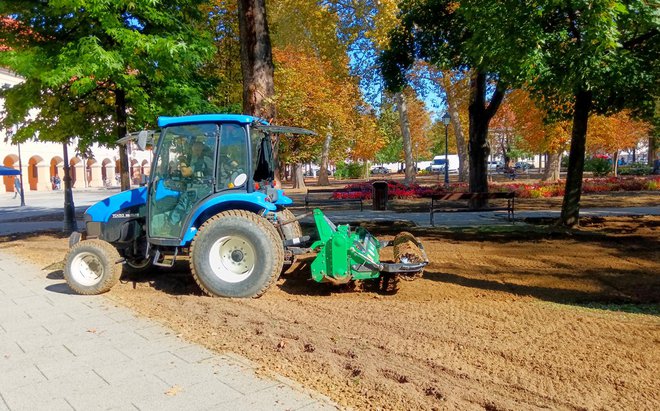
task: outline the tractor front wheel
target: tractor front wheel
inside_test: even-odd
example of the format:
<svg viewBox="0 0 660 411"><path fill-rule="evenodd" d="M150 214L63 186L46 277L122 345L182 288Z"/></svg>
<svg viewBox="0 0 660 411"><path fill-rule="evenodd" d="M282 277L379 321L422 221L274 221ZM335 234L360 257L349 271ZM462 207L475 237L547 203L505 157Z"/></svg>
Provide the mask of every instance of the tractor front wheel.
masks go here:
<svg viewBox="0 0 660 411"><path fill-rule="evenodd" d="M193 276L200 287L207 294L213 296L247 298L260 296L277 280L283 265L284 251L281 239L275 227L264 218L245 210L232 210L217 214L202 225L191 246L190 255L190 265Z"/></svg>
<svg viewBox="0 0 660 411"><path fill-rule="evenodd" d="M104 293L108 291L116 284L120 277L122 272L121 258L118 252L112 245L105 241L97 239L91 239L78 242L71 247L65 258L64 277L67 283L72 290L79 294L92 295Z"/></svg>

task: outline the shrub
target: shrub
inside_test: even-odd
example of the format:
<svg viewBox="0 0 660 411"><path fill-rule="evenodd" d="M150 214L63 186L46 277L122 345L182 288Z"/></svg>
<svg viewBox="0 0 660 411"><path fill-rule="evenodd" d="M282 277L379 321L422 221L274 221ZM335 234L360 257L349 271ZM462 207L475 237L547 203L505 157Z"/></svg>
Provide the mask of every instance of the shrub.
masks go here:
<svg viewBox="0 0 660 411"><path fill-rule="evenodd" d="M650 177L617 177L584 179L582 193L608 192L613 191L625 191L660 190L660 176L652 176ZM550 182L532 184L511 183L503 184L492 184L488 187L490 192L505 192L514 191L518 198L562 197L565 191L564 182ZM426 198L446 192L469 192L469 187L467 183L452 183L447 190L443 185L421 186L414 184L408 186L392 180L387 180L388 186L389 198ZM333 193L333 198L355 198L370 199L372 194L372 182L366 182L346 185L343 189Z"/></svg>
<svg viewBox="0 0 660 411"><path fill-rule="evenodd" d="M359 163L338 163L336 168L335 175L335 179L355 179L359 178L363 176L363 165Z"/></svg>
<svg viewBox="0 0 660 411"><path fill-rule="evenodd" d="M592 159L585 160L584 171L592 172L595 177L603 177L609 174L612 170L612 166L609 159L602 158L590 158Z"/></svg>
<svg viewBox="0 0 660 411"><path fill-rule="evenodd" d="M619 167L618 172L621 175L636 175L638 176L649 175L653 172L653 168L645 164L641 163L634 163L627 166L623 166Z"/></svg>

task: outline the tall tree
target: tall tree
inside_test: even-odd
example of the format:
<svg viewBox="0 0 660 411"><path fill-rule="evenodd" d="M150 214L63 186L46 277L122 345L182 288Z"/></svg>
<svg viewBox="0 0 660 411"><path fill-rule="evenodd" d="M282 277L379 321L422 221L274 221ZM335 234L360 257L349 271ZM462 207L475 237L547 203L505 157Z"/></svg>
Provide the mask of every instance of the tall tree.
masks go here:
<svg viewBox="0 0 660 411"><path fill-rule="evenodd" d="M628 107L641 114L652 115L655 98L659 93L660 61L660 33L658 25L657 3L640 0L615 1L611 0L596 1L542 2L526 24L534 23L533 31L542 33L543 52L534 54L536 64L530 65L530 86L544 101L556 106L568 103L572 105L572 134L565 194L562 206L561 221L563 225L572 226L578 223L586 141L589 115L596 113L611 113Z"/></svg>
<svg viewBox="0 0 660 411"><path fill-rule="evenodd" d="M514 116L514 128L521 137L521 146L529 152L548 154L542 180L547 181L557 181L560 177L561 156L568 147L571 123L567 120L551 119L546 110L539 106L526 90L516 89L509 94L505 102ZM560 111L562 107L557 107L553 111Z"/></svg>
<svg viewBox="0 0 660 411"><path fill-rule="evenodd" d="M200 75L201 69L211 56L213 49L209 37L198 28L205 17L199 10L200 0L179 0L166 2L149 0L115 1L92 0L43 2L35 1L0 2L0 16L11 16L0 27L1 37L10 50L0 53L0 65L7 67L26 79L23 83L0 93L5 99L5 111L0 126L7 129L16 124L20 126L15 138L20 142L37 135L43 140L64 141L77 136L82 149L93 142L111 144L118 138L124 137L128 130L153 125L158 114L179 114L209 110L206 91L213 88L212 84ZM130 185L127 155L124 150L120 150L122 189Z"/></svg>
<svg viewBox="0 0 660 411"><path fill-rule="evenodd" d="M275 79L278 91L275 99L278 109L278 123L286 125L295 125L315 130L319 136L295 136L282 138L283 158L294 165L299 174L294 180L294 187L304 188L302 176L302 164L316 160L326 144L331 144L336 148L331 151L335 160L375 154L376 149L363 150L360 140L373 143L377 141L375 123L371 126L367 116L356 109L356 105L360 100L357 82L347 82L343 79L333 75L332 62L320 58L301 48L290 46L282 50L275 49L274 54L277 67ZM328 135L333 136L328 142Z"/></svg>
<svg viewBox="0 0 660 411"><path fill-rule="evenodd" d="M609 116L597 115L592 115L589 120L589 128L587 134L587 152L596 153L606 153L611 155L614 162L614 173L616 176L618 169L618 161L619 153L623 150L634 150L641 141L647 140L652 128L650 123L633 118L628 110L623 111Z"/></svg>
<svg viewBox="0 0 660 411"><path fill-rule="evenodd" d="M489 152L487 140L489 122L497 111L508 87L519 79L518 68L527 66L528 51L536 45L535 37L524 31L526 26L520 23L525 21L527 13L532 14L517 1L472 1L404 0L401 4L401 25L391 31L389 47L381 56L383 74L391 90L400 90L407 82L406 75L417 59L425 61L441 69L458 71L470 69L468 150L470 158L469 174L470 190L476 192L488 191L486 162ZM518 41L512 42L504 33L523 31ZM478 207L485 205L481 203L472 205Z"/></svg>

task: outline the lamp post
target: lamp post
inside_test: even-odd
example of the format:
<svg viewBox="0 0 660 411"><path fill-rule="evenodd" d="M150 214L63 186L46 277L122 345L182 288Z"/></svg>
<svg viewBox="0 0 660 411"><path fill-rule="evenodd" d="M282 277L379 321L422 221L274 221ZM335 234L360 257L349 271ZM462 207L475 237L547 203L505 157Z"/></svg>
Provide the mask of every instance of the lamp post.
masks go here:
<svg viewBox="0 0 660 411"><path fill-rule="evenodd" d="M20 206L25 206L24 190L23 181L23 176L22 161L21 154L20 143L17 143L18 155L19 162L20 178L20 198L21 202Z"/></svg>
<svg viewBox="0 0 660 411"><path fill-rule="evenodd" d="M445 156L444 179L444 185L446 189L449 187L449 183L448 160L448 127L450 123L451 119L450 115L446 112L442 117L442 121L445 126Z"/></svg>
<svg viewBox="0 0 660 411"><path fill-rule="evenodd" d="M75 214L75 207L73 197L71 182L70 166L68 158L68 151L67 142L63 142L63 154L64 158L63 161L64 179L63 177L64 187L64 208L63 231L66 233L71 233L77 230L77 224Z"/></svg>

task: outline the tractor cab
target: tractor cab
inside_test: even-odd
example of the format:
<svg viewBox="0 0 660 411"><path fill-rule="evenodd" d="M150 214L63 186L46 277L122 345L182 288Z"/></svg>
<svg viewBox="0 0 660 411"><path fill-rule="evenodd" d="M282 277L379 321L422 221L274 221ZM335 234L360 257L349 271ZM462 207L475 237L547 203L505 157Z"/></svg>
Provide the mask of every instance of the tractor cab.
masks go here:
<svg viewBox="0 0 660 411"><path fill-rule="evenodd" d="M272 126L254 117L238 115L201 115L182 117L160 117L158 123L162 130L158 142L148 190L147 221L146 228L150 244L165 246L188 246L199 226L211 216L228 209L242 209L257 213L273 212L293 202L280 191L274 188L273 142L272 133L313 133L300 128Z"/></svg>

